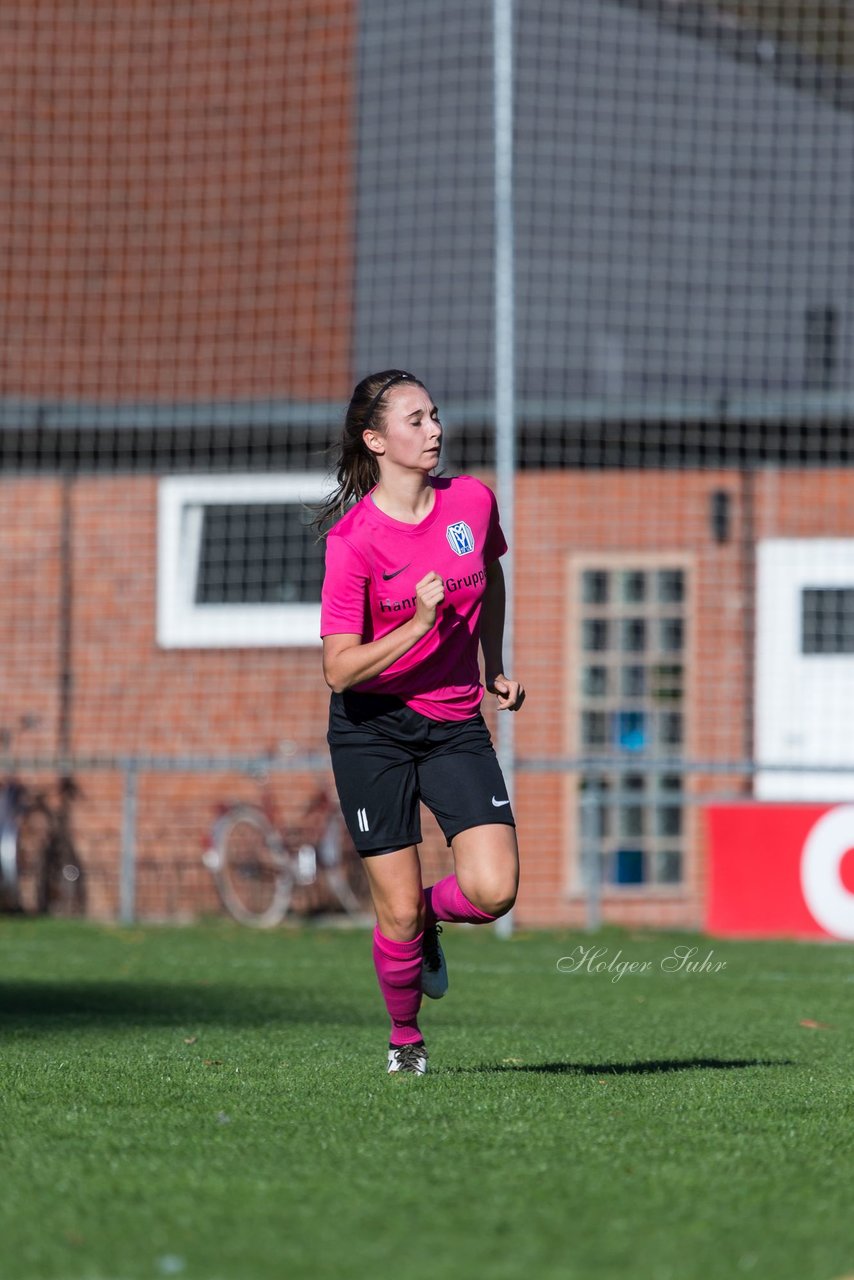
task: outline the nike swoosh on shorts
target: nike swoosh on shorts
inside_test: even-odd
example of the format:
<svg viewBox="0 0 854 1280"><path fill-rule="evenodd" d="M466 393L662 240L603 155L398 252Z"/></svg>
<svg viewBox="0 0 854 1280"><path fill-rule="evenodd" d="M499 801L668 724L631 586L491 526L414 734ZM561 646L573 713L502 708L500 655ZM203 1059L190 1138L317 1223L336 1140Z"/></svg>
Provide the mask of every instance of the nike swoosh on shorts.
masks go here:
<svg viewBox="0 0 854 1280"><path fill-rule="evenodd" d="M382 576L385 581L390 580L409 567L409 563L401 568L390 573L383 572Z"/></svg>
<svg viewBox="0 0 854 1280"><path fill-rule="evenodd" d="M509 799L503 800L497 800L493 795L492 800L493 806L498 807L509 804L510 803Z"/></svg>

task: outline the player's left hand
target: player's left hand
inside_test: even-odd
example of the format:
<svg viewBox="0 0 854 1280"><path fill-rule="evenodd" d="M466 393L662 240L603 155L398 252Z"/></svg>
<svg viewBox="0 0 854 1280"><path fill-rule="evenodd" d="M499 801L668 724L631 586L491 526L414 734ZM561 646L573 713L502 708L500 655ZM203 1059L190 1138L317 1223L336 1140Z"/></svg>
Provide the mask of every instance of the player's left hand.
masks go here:
<svg viewBox="0 0 854 1280"><path fill-rule="evenodd" d="M520 682L509 679L501 673L486 681L486 687L488 691L496 696L498 700L498 710L507 710L516 711L521 707L525 699L525 691Z"/></svg>

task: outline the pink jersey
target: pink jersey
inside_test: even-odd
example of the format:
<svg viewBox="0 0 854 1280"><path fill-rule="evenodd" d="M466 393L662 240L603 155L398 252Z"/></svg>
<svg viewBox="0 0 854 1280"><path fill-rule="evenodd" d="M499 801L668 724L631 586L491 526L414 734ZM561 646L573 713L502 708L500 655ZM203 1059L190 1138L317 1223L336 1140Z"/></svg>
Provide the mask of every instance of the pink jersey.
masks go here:
<svg viewBox="0 0 854 1280"><path fill-rule="evenodd" d="M433 509L415 526L389 517L376 506L369 492L327 534L325 579L322 592L321 635L359 633L364 643L383 637L416 615L415 585L432 570L444 579L445 601L438 607L436 626L381 674L354 687L354 691L393 694L422 715L441 721L463 720L475 715L484 693L479 674L478 651L481 606L486 584L485 568L507 551L493 492L473 476L429 478L435 493Z"/></svg>

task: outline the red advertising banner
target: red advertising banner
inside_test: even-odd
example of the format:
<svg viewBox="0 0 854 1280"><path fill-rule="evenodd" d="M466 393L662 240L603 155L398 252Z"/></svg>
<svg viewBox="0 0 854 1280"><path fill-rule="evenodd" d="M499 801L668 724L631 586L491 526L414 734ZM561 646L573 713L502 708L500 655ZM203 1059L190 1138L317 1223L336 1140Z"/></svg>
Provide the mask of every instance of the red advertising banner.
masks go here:
<svg viewBox="0 0 854 1280"><path fill-rule="evenodd" d="M749 804L707 809L709 836L708 883L706 928L711 934L744 936L829 937L854 941L854 806Z"/></svg>

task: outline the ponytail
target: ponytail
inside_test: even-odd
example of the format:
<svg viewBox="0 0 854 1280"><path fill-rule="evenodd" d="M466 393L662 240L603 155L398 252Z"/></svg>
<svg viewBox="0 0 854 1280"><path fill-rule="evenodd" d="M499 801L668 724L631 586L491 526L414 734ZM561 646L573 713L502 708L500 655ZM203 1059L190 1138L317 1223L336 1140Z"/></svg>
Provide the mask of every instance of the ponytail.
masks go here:
<svg viewBox="0 0 854 1280"><path fill-rule="evenodd" d="M378 483L380 477L377 459L367 448L362 433L370 427L381 430L384 420L383 396L393 385L402 382L423 386L419 379L402 370L388 370L367 376L356 386L346 413L342 435L339 443L336 476L338 486L317 510L312 524L323 535L327 523L332 524L344 514L352 502L360 500Z"/></svg>

